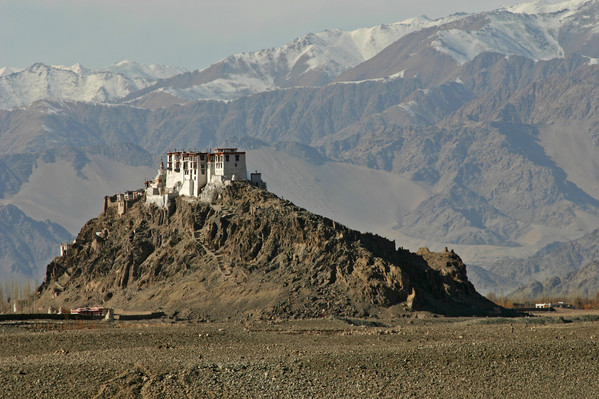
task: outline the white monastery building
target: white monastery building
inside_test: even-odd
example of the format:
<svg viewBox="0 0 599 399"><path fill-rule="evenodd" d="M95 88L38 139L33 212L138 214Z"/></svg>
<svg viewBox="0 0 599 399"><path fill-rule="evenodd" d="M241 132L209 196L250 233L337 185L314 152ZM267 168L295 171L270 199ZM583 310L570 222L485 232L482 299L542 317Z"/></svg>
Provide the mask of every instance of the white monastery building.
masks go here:
<svg viewBox="0 0 599 399"><path fill-rule="evenodd" d="M218 148L211 152L172 151L167 153L167 167L162 160L156 179L151 182L146 182L146 202L153 203L160 206L167 206L169 200L179 195L194 197L199 197L203 188L209 185L222 186L236 180L247 180L246 159L246 153L234 148ZM265 184L261 179L261 173L251 173L251 182L265 189Z"/></svg>

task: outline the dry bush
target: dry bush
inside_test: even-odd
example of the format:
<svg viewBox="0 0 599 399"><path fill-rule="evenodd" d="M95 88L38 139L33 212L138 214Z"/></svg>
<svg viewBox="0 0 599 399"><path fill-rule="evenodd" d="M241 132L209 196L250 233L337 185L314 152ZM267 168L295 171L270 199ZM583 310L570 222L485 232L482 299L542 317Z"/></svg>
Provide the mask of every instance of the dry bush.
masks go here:
<svg viewBox="0 0 599 399"><path fill-rule="evenodd" d="M3 288L0 284L0 313L13 313L15 302L17 305L18 313L31 313L36 312L35 305L35 291L37 284L35 281L30 279L17 281L13 280L5 280Z"/></svg>

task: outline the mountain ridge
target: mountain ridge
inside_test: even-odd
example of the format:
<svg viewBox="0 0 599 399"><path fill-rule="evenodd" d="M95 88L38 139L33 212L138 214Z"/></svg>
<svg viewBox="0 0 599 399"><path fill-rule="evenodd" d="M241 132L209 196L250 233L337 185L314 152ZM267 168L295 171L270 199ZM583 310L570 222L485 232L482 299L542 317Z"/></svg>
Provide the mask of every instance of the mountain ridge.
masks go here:
<svg viewBox="0 0 599 399"><path fill-rule="evenodd" d="M59 254L59 244L72 241L72 235L61 226L49 220L43 221L38 221L29 217L16 206L11 204L0 204L0 243L0 275L9 276L14 280L27 280L34 279L39 281L43 275L39 269L39 264L46 264Z"/></svg>
<svg viewBox="0 0 599 399"><path fill-rule="evenodd" d="M87 78L81 66L48 68L73 73L77 72L85 94L77 96L63 89L61 93L33 93L26 95L28 89L23 89L19 97L8 91L7 78L12 75L11 87L15 87L15 76L27 74L31 68L40 70L39 63L23 71L0 75L0 107L7 108L17 105L25 105L37 99L56 99L60 98L97 102L114 102L141 101L141 97L167 94L185 101L204 99L230 100L268 90L302 86L323 86L333 81L360 80L383 77L403 72L410 77L418 75L437 84L457 68L484 52L499 52L506 55L520 55L539 61L579 53L595 59L599 54L593 41L592 21L578 22L583 14L596 21L598 17L596 0L584 2L574 0L552 5L541 5L537 2L472 14L456 14L435 20L424 17L411 18L403 21L350 31L328 30L299 37L280 47L232 55L202 70L180 73L181 69L153 65L145 66L129 60L91 72L95 79ZM408 49L402 57L393 61L395 68L379 71L383 50L392 45ZM358 68L359 73L347 71L363 63L368 65ZM110 73L113 77L101 78L102 73ZM422 69L427 63L430 70Z"/></svg>
<svg viewBox="0 0 599 399"><path fill-rule="evenodd" d="M65 66L48 66L41 63L36 63L25 69L19 70L7 68L11 73L0 73L0 109L11 109L17 107L27 106L36 101L43 100L57 100L80 101L95 103L109 103L124 97L129 93L136 92L155 83L158 79L163 79L182 72L183 68L152 65L146 66L130 61L123 61L117 64L93 71L84 67L79 63L69 67Z"/></svg>

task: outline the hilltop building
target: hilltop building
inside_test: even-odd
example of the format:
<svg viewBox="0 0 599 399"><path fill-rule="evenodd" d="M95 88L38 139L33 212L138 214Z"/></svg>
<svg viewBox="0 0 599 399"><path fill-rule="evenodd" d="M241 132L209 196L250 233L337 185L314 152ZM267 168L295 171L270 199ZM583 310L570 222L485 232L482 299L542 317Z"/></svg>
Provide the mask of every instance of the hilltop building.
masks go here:
<svg viewBox="0 0 599 399"><path fill-rule="evenodd" d="M235 148L218 148L211 152L172 151L167 153L167 164L165 169L163 160L154 181L146 182L146 202L162 206L167 206L169 201L179 195L194 197L199 197L206 185L221 186L226 185L235 180L247 180L246 159L246 153ZM251 183L265 189L266 185L261 178L261 173L251 173Z"/></svg>

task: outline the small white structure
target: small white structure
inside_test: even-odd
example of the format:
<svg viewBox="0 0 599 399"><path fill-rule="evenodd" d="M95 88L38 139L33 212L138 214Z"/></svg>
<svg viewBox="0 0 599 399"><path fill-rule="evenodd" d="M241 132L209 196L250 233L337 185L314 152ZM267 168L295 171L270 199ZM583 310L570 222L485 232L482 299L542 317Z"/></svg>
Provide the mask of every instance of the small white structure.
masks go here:
<svg viewBox="0 0 599 399"><path fill-rule="evenodd" d="M204 187L209 184L218 186L225 185L235 180L247 180L246 159L246 153L235 148L218 148L211 152L173 151L167 153L166 169L162 160L155 181L146 182L146 202L155 204L159 206L166 207L171 199L179 195L194 197L199 197ZM252 173L252 181L257 180L262 183L258 187L266 188L259 173Z"/></svg>
<svg viewBox="0 0 599 399"><path fill-rule="evenodd" d="M112 308L108 308L106 312L104 318L104 320L114 320L114 310Z"/></svg>
<svg viewBox="0 0 599 399"><path fill-rule="evenodd" d="M13 313L18 313L22 312L26 305L27 305L27 301L26 300L22 300L18 299L20 300L13 300Z"/></svg>

